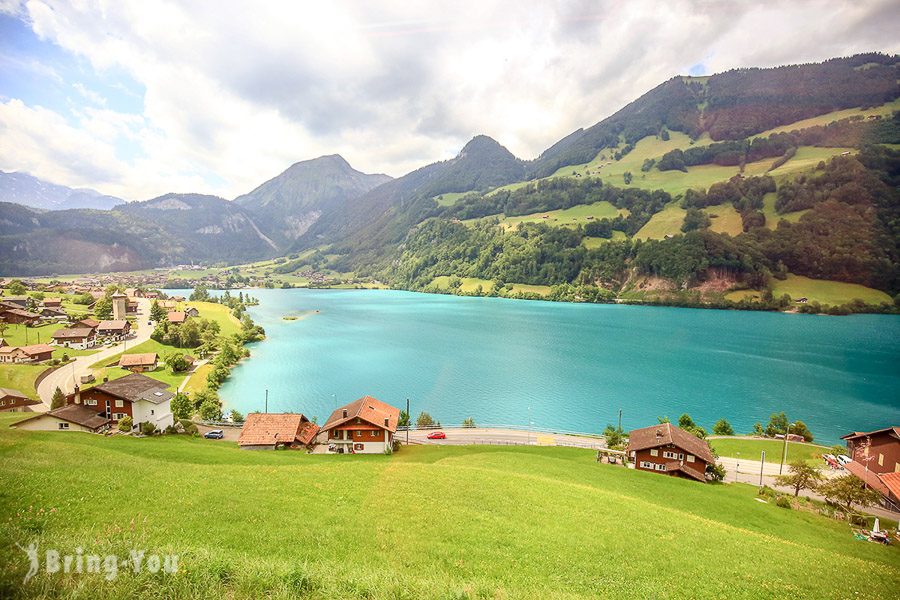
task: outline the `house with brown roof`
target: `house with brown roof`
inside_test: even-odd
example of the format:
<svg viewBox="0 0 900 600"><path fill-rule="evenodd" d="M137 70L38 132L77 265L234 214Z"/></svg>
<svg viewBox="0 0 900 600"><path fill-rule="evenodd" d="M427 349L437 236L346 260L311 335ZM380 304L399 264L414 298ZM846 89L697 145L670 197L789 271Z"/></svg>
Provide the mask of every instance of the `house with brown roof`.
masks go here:
<svg viewBox="0 0 900 600"><path fill-rule="evenodd" d="M49 308L60 308L62 303L61 298L45 298L42 303L44 307Z"/></svg>
<svg viewBox="0 0 900 600"><path fill-rule="evenodd" d="M81 327L77 328L69 328L59 329L54 332L51 337L54 344L59 346L76 349L85 350L92 348L96 342L96 335L94 330L86 327Z"/></svg>
<svg viewBox="0 0 900 600"><path fill-rule="evenodd" d="M185 322L186 318L185 312L181 311L173 311L167 313L167 319L169 323L176 324L181 324Z"/></svg>
<svg viewBox="0 0 900 600"><path fill-rule="evenodd" d="M386 450L390 451L399 420L400 410L369 396L365 396L334 411L321 429L320 441L333 445L340 451L358 453L382 453Z"/></svg>
<svg viewBox="0 0 900 600"><path fill-rule="evenodd" d="M119 320L105 320L100 322L96 331L97 335L109 339L116 341L120 341L126 338L131 329L131 324L126 320L123 319Z"/></svg>
<svg viewBox="0 0 900 600"><path fill-rule="evenodd" d="M714 459L707 442L669 423L662 424L631 431L629 435L628 456L634 461L636 469L663 473L668 475L705 482L707 465L714 464Z"/></svg>
<svg viewBox="0 0 900 600"><path fill-rule="evenodd" d="M155 370L158 365L158 357L157 353L142 353L138 354L124 354L120 359L118 366L123 369L138 373Z"/></svg>
<svg viewBox="0 0 900 600"><path fill-rule="evenodd" d="M144 422L152 422L159 431L174 423L170 402L174 394L166 390L167 384L138 373L133 373L119 379L112 380L82 391L76 386L75 393L67 396L67 404L75 404L84 406L100 414L116 423L126 416L132 417L134 429L140 428Z"/></svg>
<svg viewBox="0 0 900 600"><path fill-rule="evenodd" d="M41 402L30 398L20 391L7 388L0 388L0 412L23 412L30 411L29 407L41 403Z"/></svg>
<svg viewBox="0 0 900 600"><path fill-rule="evenodd" d="M852 474L864 482L866 486L881 493L886 504L892 504L896 507L900 507L900 427L890 427L869 432L856 432L842 436L841 439L846 441L848 454L853 460L843 466Z"/></svg>
<svg viewBox="0 0 900 600"><path fill-rule="evenodd" d="M26 430L43 431L77 431L93 433L98 433L110 427L112 423L109 419L97 413L97 411L83 405L69 404L29 418L10 425L10 427Z"/></svg>
<svg viewBox="0 0 900 600"><path fill-rule="evenodd" d="M100 322L94 319L89 318L85 318L78 322L73 326L76 328L89 328L95 330L100 326Z"/></svg>
<svg viewBox="0 0 900 600"><path fill-rule="evenodd" d="M65 311L60 308L52 307L45 307L40 310L40 314L42 318L46 321L51 320L60 321L64 321L69 319L68 315Z"/></svg>
<svg viewBox="0 0 900 600"><path fill-rule="evenodd" d="M15 364L24 362L26 356L24 351L19 347L9 345L0 347L0 363L5 364Z"/></svg>
<svg viewBox="0 0 900 600"><path fill-rule="evenodd" d="M245 421L238 441L240 448L249 450L258 449L298 448L312 446L320 427L310 422L303 414L263 413L249 413Z"/></svg>
<svg viewBox="0 0 900 600"><path fill-rule="evenodd" d="M35 363L51 359L54 348L47 344L36 344L22 347L6 346L0 347L0 363L12 364Z"/></svg>
<svg viewBox="0 0 900 600"><path fill-rule="evenodd" d="M40 314L22 309L11 309L8 308L0 310L0 320L4 321L11 324L24 324L28 326L34 325L40 322L42 318Z"/></svg>

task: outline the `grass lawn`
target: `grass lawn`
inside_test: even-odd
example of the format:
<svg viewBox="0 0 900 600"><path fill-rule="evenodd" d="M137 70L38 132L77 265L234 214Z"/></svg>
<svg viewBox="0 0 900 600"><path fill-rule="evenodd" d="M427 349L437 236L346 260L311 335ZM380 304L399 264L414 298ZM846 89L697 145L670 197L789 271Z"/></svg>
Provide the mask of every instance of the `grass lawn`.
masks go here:
<svg viewBox="0 0 900 600"><path fill-rule="evenodd" d="M772 463L777 464L781 462L784 445L783 441L773 440L730 438L708 439L710 444L720 456L737 458L740 451L740 457L749 460L760 461L762 451L766 451L766 463ZM814 458L813 454L829 453L832 448L828 447L788 442L787 461L803 460L814 467L825 463L819 458Z"/></svg>
<svg viewBox="0 0 900 600"><path fill-rule="evenodd" d="M775 202L777 198L777 193L769 193L764 196L764 206L762 210L766 218L766 227L770 229L776 229L778 223L781 219L785 219L790 222L797 222L803 214L805 214L809 209L782 214L778 214L775 209Z"/></svg>
<svg viewBox="0 0 900 600"><path fill-rule="evenodd" d="M852 148L823 148L804 146L798 148L796 155L785 164L769 173L773 177L780 180L786 176L792 177L804 171L809 171L815 168L820 161L828 162L831 157L838 156L843 152L847 151L857 155L859 151Z"/></svg>
<svg viewBox="0 0 900 600"><path fill-rule="evenodd" d="M708 485L595 463L594 452L568 448L410 447L393 456L322 456L290 451L246 453L233 444L180 436L141 439L70 433L16 431L6 425L22 416L0 415L0 473L5 487L0 499L0 586L6 596L170 598L188 597L267 598L569 598L891 598L900 574L900 549L857 541L846 524L754 501L755 488L744 484ZM14 542L24 546L34 541L63 553L122 554L139 547L149 554L178 554L178 574L136 574L123 567L111 583L100 574L45 573L43 569L21 589L27 562ZM715 564L715 577L696 576L696 564Z"/></svg>
<svg viewBox="0 0 900 600"><path fill-rule="evenodd" d="M855 116L886 115L890 115L895 111L900 109L900 98L881 106L864 110L865 111L855 108L832 112L796 122L792 124L768 130L752 137L767 137L773 133L789 132L795 130L807 128L815 126L823 126L835 121Z"/></svg>
<svg viewBox="0 0 900 600"><path fill-rule="evenodd" d="M614 218L620 214L627 216L629 211L618 209L608 202L603 201L588 205L577 205L566 209L543 212L513 217L503 217L499 223L508 230L522 222L533 223L542 222L553 225L571 226L586 223L588 215L595 219ZM544 219L545 214L548 218Z"/></svg>
<svg viewBox="0 0 900 600"><path fill-rule="evenodd" d="M513 284L512 292L527 292L539 294L544 296L550 294L551 286L540 285L518 284Z"/></svg>
<svg viewBox="0 0 900 600"><path fill-rule="evenodd" d="M806 297L811 301L817 301L823 304L844 304L858 298L870 304L877 304L885 302L891 303L892 299L887 293L860 285L833 281L812 279L797 275L789 274L785 281L774 280L773 294L777 297L787 293L793 298Z"/></svg>
<svg viewBox="0 0 900 600"><path fill-rule="evenodd" d="M464 192L460 193L445 193L438 196L431 198L436 201L439 206L449 206L455 204L459 198L460 198L471 192Z"/></svg>
<svg viewBox="0 0 900 600"><path fill-rule="evenodd" d="M44 371L50 367L46 365L4 364L0 364L0 387L12 389L20 391L33 399L39 399L34 384L35 379Z"/></svg>
<svg viewBox="0 0 900 600"><path fill-rule="evenodd" d="M612 236L610 239L604 238L598 238L587 236L582 239L582 243L587 249L597 248L610 241L614 241L623 240L627 237L624 232L616 230L612 232Z"/></svg>
<svg viewBox="0 0 900 600"><path fill-rule="evenodd" d="M213 365L207 363L197 368L191 375L185 387L185 392L190 393L202 390L206 387L206 380L208 375L213 369Z"/></svg>
<svg viewBox="0 0 900 600"><path fill-rule="evenodd" d="M667 235L676 235L682 233L680 229L683 223L686 213L685 209L680 208L679 201L673 201L667 205L663 210L653 215L649 221L633 236L637 239L662 239Z"/></svg>
<svg viewBox="0 0 900 600"><path fill-rule="evenodd" d="M716 206L711 206L704 210L710 215L711 221L710 230L719 233L726 233L732 236L736 236L743 233L742 219L740 213L735 209L731 203L727 203Z"/></svg>

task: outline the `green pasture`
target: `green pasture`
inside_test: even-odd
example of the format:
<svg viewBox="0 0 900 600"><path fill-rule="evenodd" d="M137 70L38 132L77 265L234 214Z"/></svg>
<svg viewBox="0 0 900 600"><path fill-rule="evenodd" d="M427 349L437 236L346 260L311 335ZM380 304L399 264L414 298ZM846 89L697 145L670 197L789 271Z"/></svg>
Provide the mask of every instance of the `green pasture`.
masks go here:
<svg viewBox="0 0 900 600"><path fill-rule="evenodd" d="M597 463L592 451L563 448L459 446L408 447L393 455L308 455L300 451L244 452L234 443L179 436L143 438L50 432L24 432L7 427L22 416L0 414L0 522L0 584L4 597L177 598L441 599L608 598L892 598L900 573L900 549L857 541L846 523L755 501L755 487L742 484L710 485ZM178 573L138 573L122 568L111 582L101 574L39 572L25 585L21 584L29 564L18 547L32 543L67 554L123 554L139 547L147 554L178 555ZM697 565L715 565L712 576L697 576Z"/></svg>
<svg viewBox="0 0 900 600"><path fill-rule="evenodd" d="M762 451L766 453L765 462L777 464L782 463L782 456L785 445L783 441L745 438L722 437L708 440L718 455L755 461L760 461ZM820 455L831 452L830 447L802 443L788 442L787 447L787 463L798 460L802 460L813 466L820 466L825 464Z"/></svg>

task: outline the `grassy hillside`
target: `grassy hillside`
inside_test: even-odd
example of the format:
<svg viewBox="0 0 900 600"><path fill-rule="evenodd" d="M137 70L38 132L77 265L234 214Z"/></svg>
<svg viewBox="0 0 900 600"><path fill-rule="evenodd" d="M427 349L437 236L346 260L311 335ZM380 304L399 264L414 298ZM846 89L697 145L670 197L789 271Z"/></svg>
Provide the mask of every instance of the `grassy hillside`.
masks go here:
<svg viewBox="0 0 900 600"><path fill-rule="evenodd" d="M760 462L762 451L766 452L766 463L781 464L785 444L776 440L772 440L737 438L716 438L708 440L718 455ZM820 466L825 463L821 458L822 453L831 453L831 448L822 446L789 442L787 446L787 463L798 460L802 460L814 466Z"/></svg>
<svg viewBox="0 0 900 600"><path fill-rule="evenodd" d="M869 304L892 303L891 297L884 292L856 284L813 279L798 275L788 274L786 281L773 280L773 294L777 297L788 293L793 299L805 297L811 302L815 301L821 304L836 305L845 304L858 298ZM745 297L759 297L758 292L742 290L729 293L725 297L734 301L738 301Z"/></svg>
<svg viewBox="0 0 900 600"><path fill-rule="evenodd" d="M296 452L245 452L232 444L188 438L108 439L83 434L31 433L6 429L14 417L0 415L0 448L4 491L0 497L2 529L0 588L3 597L80 597L457 598L680 598L889 597L900 574L900 551L855 540L846 524L754 501L754 487L741 485L711 486L595 463L592 452L564 448L412 447L392 456L311 456ZM179 555L178 574L136 575L122 569L112 583L97 575L39 574L23 588L24 554L13 545L33 542L68 553L75 550L126 555L131 548Z"/></svg>

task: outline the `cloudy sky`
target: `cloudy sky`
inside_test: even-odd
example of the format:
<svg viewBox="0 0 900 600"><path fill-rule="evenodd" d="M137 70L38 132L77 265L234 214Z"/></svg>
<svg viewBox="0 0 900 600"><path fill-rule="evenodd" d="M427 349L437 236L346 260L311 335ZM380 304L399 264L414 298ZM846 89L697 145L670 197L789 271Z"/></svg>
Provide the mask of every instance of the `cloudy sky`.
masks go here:
<svg viewBox="0 0 900 600"><path fill-rule="evenodd" d="M427 163L452 157L475 134L489 134L521 158L531 159L572 130L592 125L665 80L679 74L708 74L736 67L808 62L865 51L900 52L900 6L895 0L687 1L526 1L456 0L449 2L260 0L256 2L117 0L0 0L0 170L28 172L52 182L75 187L89 187L130 200L144 200L166 192L203 192L231 198L248 191L298 161L338 152L360 171L400 176Z"/></svg>

